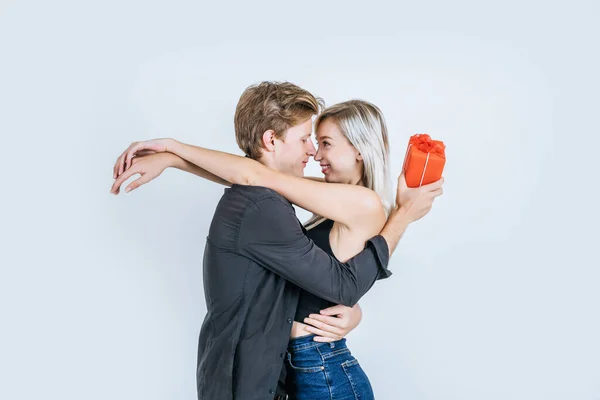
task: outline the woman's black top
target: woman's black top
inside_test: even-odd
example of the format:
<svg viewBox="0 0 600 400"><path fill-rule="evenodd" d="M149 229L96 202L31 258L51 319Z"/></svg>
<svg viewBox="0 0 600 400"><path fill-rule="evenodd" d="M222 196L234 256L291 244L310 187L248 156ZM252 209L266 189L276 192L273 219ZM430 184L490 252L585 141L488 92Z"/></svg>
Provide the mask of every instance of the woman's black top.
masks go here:
<svg viewBox="0 0 600 400"><path fill-rule="evenodd" d="M300 292L298 304L294 320L299 322L303 322L303 320L311 314L319 314L321 310L336 305L336 304L321 298L305 290L301 290ZM332 256L335 257L331 248L329 238L330 232L333 226L334 221L328 219L306 232L307 236L314 241L317 246Z"/></svg>

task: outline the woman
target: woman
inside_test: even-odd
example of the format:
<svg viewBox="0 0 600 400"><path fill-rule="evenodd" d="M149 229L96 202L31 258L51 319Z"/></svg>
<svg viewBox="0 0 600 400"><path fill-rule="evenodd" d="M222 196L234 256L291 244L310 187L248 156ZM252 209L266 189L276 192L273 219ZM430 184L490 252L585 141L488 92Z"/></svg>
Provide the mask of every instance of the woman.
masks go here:
<svg viewBox="0 0 600 400"><path fill-rule="evenodd" d="M388 164L389 153L387 129L382 113L375 105L362 100L351 100L325 109L315 122L318 150L313 158L321 165L325 183L316 178L305 179L274 171L251 159L202 148L195 148L194 164L206 170L200 175L219 183L264 186L273 189L295 204L314 213L313 217L306 223L307 235L320 247L343 262L351 258L364 248L366 241L380 232L392 207L391 185ZM342 399L373 399L374 395L368 378L346 345L346 339L325 343L313 341L314 335L323 333L303 322L318 326L318 321L308 317L333 304L306 291L302 290L288 348L286 364L288 371L287 389L293 399L328 399L332 397ZM170 151L161 140L133 144L119 159L115 168L115 178L131 166L133 156L150 151ZM141 178L129 185L127 191L144 183ZM434 195L441 194L441 187ZM177 154L188 160L185 154Z"/></svg>
<svg viewBox="0 0 600 400"><path fill-rule="evenodd" d="M376 232L382 228L385 221L381 214L388 216L392 206L391 184L388 163L389 153L387 129L382 113L375 105L364 101L353 100L335 105L325 110L316 120L315 127L317 134L318 150L314 158L321 166L325 181L329 183L341 183L366 187L379 196L379 212L366 212L360 217L373 219L372 226ZM288 349L287 362L288 376L287 385L293 398L304 399L354 398L369 399L374 398L373 390L367 376L346 345L346 338L332 343L317 343L312 340L314 329L299 321L293 327ZM332 220L324 213L315 215L305 225L308 231L307 235L320 247L342 261L351 258L364 248L364 243L374 234L365 225L349 220ZM331 303L303 290L300 297L295 319L302 322L312 314L319 314L319 310L330 307ZM330 206L337 207L332 200Z"/></svg>

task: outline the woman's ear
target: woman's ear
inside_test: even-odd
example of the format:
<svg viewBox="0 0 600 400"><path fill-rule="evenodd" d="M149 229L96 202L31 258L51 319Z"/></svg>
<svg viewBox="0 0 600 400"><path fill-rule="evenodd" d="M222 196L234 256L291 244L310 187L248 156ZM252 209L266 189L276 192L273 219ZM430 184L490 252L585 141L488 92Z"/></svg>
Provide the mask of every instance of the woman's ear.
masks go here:
<svg viewBox="0 0 600 400"><path fill-rule="evenodd" d="M358 160L356 161L363 161L363 158L360 152L358 152L357 155L356 159Z"/></svg>

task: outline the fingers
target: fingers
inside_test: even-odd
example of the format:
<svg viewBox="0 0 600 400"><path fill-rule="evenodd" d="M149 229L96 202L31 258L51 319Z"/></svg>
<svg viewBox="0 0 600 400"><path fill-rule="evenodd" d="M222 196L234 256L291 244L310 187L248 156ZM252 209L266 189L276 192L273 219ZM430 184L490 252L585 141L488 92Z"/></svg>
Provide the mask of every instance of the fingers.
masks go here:
<svg viewBox="0 0 600 400"><path fill-rule="evenodd" d="M128 151L125 160L125 171L129 168L131 164L131 160L138 150L142 150L144 148L140 148L139 144L137 143L133 145L132 145Z"/></svg>
<svg viewBox="0 0 600 400"><path fill-rule="evenodd" d="M136 168L131 168L118 176L118 177L113 184L111 189L111 193L118 194L120 191L120 186L128 179L133 175L137 173L139 173Z"/></svg>
<svg viewBox="0 0 600 400"><path fill-rule="evenodd" d="M336 341L341 339L328 338L330 337L328 337L316 336L312 339L316 342L328 343Z"/></svg>
<svg viewBox="0 0 600 400"><path fill-rule="evenodd" d="M116 179L117 178L118 166L118 158L113 167L113 179Z"/></svg>
<svg viewBox="0 0 600 400"><path fill-rule="evenodd" d="M118 175L120 175L124 172L125 168L124 169L125 163L125 161L127 153L129 150L131 146L131 144L122 154L119 159L119 164Z"/></svg>
<svg viewBox="0 0 600 400"><path fill-rule="evenodd" d="M426 185L420 186L427 191L432 191L442 187L442 186L444 183L444 179L443 177L438 180L434 182L430 183Z"/></svg>
<svg viewBox="0 0 600 400"><path fill-rule="evenodd" d="M119 167L118 168L118 173L117 175L119 176L124 172L125 168L124 169L125 159L129 148L119 157L118 162Z"/></svg>
<svg viewBox="0 0 600 400"><path fill-rule="evenodd" d="M139 151L138 151L135 156L138 157L144 156L157 153L156 152L156 151L148 149L143 150Z"/></svg>
<svg viewBox="0 0 600 400"><path fill-rule="evenodd" d="M348 307L345 306L340 304L341 305L337 305L321 310L320 313L322 315L330 315L328 316L334 315L338 315L344 312Z"/></svg>
<svg viewBox="0 0 600 400"><path fill-rule="evenodd" d="M122 153L117 159L115 163L115 165L113 169L113 178L116 179L121 173L121 168L122 158L125 153Z"/></svg>
<svg viewBox="0 0 600 400"><path fill-rule="evenodd" d="M137 179L132 182L126 187L125 192L127 193L135 189L136 189L149 181L149 178L147 178L147 175L142 175L141 177Z"/></svg>
<svg viewBox="0 0 600 400"><path fill-rule="evenodd" d="M136 157L154 153L158 151L156 143L152 141L143 141L141 142L136 142L131 145L128 150L124 162L124 169L126 170L132 166L132 160Z"/></svg>
<svg viewBox="0 0 600 400"><path fill-rule="evenodd" d="M317 314L312 314L307 318L306 318L304 323L310 323L311 325L315 325L311 322L316 321L317 321L326 325L332 326L333 327L342 328L342 329L346 327L345 321L341 318L321 315ZM305 322L309 320L310 322Z"/></svg>
<svg viewBox="0 0 600 400"><path fill-rule="evenodd" d="M137 147L137 146L139 142L134 142L130 144L130 145L122 154L119 158L117 162L118 166L117 176L121 175L124 171L128 169L128 158L133 148ZM134 153L131 154L135 154L135 151Z"/></svg>
<svg viewBox="0 0 600 400"><path fill-rule="evenodd" d="M157 152L152 150L142 150L137 152L131 160L130 167L134 165L141 159L146 156L150 155L157 154ZM123 158L126 156L124 152L117 160L113 169L113 179L115 179L127 168L120 169L121 165L124 163Z"/></svg>
<svg viewBox="0 0 600 400"><path fill-rule="evenodd" d="M306 330L320 337L334 339L331 341L339 340L343 338L343 337L323 330L309 326L305 328L307 329Z"/></svg>
<svg viewBox="0 0 600 400"><path fill-rule="evenodd" d="M147 155L167 151L167 146L160 139L157 141L151 141L133 142L117 160L113 172L113 178L115 179L132 166L132 161L134 157Z"/></svg>
<svg viewBox="0 0 600 400"><path fill-rule="evenodd" d="M443 194L443 188L441 187L439 188L434 190L429 193L434 197L434 198L439 196Z"/></svg>
<svg viewBox="0 0 600 400"><path fill-rule="evenodd" d="M314 318L305 318L303 322L310 326L306 328L313 328L317 329L321 331L328 334L324 336L335 337L343 337L344 332L340 327L330 325L324 322L318 320Z"/></svg>

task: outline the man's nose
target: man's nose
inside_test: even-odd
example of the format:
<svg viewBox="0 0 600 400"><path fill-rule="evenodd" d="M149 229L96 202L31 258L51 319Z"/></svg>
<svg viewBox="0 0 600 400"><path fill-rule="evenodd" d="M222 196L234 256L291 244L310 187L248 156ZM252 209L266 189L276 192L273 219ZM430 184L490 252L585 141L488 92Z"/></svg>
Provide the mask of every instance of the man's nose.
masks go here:
<svg viewBox="0 0 600 400"><path fill-rule="evenodd" d="M312 141L308 141L309 145L307 151L307 155L312 156L314 157L316 152L315 146L314 145Z"/></svg>

